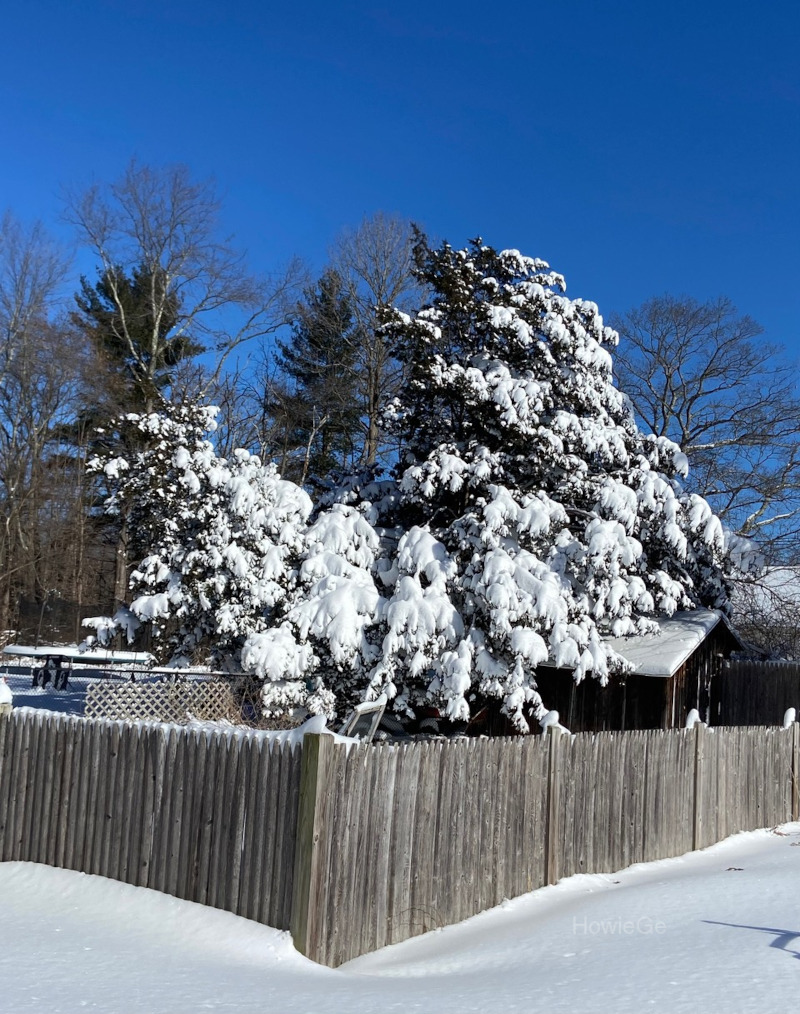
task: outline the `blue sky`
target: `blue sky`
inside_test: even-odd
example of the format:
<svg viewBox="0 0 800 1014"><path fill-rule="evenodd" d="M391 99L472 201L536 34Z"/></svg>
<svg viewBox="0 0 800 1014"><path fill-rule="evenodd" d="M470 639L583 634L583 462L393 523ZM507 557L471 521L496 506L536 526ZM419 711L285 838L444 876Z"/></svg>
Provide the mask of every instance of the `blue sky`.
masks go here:
<svg viewBox="0 0 800 1014"><path fill-rule="evenodd" d="M570 295L594 299L607 316L665 291L705 299L724 294L766 326L768 336L800 357L800 62L796 54L800 5L784 0L758 6L731 0L611 3L568 0L553 4L445 2L361 3L312 0L302 3L117 0L24 0L4 8L0 45L0 108L3 112L0 207L56 227L60 186L114 180L132 156L151 164L186 162L198 178L214 176L223 199L223 223L249 253L252 268L266 271L297 253L319 268L337 231L380 209L416 220L431 234L460 245L473 235L544 258L566 276Z"/></svg>

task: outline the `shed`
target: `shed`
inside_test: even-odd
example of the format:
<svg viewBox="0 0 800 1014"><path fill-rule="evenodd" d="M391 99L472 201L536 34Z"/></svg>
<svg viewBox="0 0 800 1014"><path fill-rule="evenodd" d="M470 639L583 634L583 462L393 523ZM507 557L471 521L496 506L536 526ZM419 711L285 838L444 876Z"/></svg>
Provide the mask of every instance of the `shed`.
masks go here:
<svg viewBox="0 0 800 1014"><path fill-rule="evenodd" d="M660 630L656 635L608 639L608 643L634 667L632 672L612 678L605 688L591 678L575 684L571 671L550 666L540 666L537 672L537 684L547 707L559 711L561 722L573 732L683 727L690 711L696 708L705 722L709 719L711 682L721 674L725 659L744 646L720 610L695 610L659 620Z"/></svg>

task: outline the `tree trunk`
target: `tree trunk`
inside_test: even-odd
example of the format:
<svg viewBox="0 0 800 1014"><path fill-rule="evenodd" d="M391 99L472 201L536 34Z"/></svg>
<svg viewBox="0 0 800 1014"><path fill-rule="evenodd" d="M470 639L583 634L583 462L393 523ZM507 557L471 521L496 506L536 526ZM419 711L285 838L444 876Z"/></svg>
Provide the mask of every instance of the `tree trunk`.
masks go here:
<svg viewBox="0 0 800 1014"><path fill-rule="evenodd" d="M115 608L125 605L128 589L128 552L129 532L127 515L123 513L116 549L116 558L114 592Z"/></svg>

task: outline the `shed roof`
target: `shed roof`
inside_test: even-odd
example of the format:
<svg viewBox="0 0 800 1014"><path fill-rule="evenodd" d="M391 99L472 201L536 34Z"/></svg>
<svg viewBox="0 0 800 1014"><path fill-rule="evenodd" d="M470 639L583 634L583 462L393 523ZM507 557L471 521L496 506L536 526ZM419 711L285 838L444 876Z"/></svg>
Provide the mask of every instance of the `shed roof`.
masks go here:
<svg viewBox="0 0 800 1014"><path fill-rule="evenodd" d="M720 621L727 624L721 611L706 609L675 613L672 617L659 619L660 632L654 635L611 638L605 640L616 652L632 664L635 674L660 677L669 677L675 674L680 667L699 646Z"/></svg>

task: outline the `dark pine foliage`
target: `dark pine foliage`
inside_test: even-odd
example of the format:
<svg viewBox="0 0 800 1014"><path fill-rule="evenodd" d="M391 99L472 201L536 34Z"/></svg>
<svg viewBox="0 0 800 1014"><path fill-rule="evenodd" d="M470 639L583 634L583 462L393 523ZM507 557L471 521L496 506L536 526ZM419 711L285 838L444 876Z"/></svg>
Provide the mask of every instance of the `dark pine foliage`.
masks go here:
<svg viewBox="0 0 800 1014"><path fill-rule="evenodd" d="M327 269L314 287L307 288L298 306L291 343L279 341L278 365L287 381L287 388L280 400L271 406L272 414L280 418L286 437L288 452L283 463L283 473L288 477L317 487L331 471L347 469L358 455L361 409L357 391L358 326L355 320L352 304L338 271Z"/></svg>
<svg viewBox="0 0 800 1014"><path fill-rule="evenodd" d="M104 273L93 286L86 277L81 277L81 289L75 296L77 310L72 313L72 321L86 336L104 363L112 379L111 396L116 403L114 410L135 412L152 409L159 403L177 365L201 352L203 348L186 333L174 333L179 319L180 303L178 294L169 290L162 271L141 264L128 275L122 267Z"/></svg>

